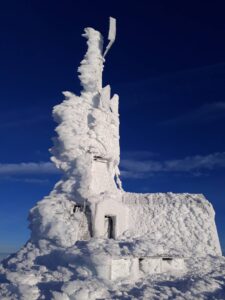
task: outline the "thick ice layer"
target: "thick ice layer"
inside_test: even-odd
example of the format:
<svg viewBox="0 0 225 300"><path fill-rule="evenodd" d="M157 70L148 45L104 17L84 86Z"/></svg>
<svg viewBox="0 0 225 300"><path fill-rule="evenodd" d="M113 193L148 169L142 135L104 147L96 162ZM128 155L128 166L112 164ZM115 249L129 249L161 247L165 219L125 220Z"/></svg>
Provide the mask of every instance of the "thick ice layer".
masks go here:
<svg viewBox="0 0 225 300"><path fill-rule="evenodd" d="M217 255L221 255L221 250L215 223L215 213L211 204L207 201L203 195L199 194L182 194L166 193L146 194L124 193L123 202L129 207L129 228L126 234L133 238L141 237L144 243L148 244L152 250L150 252L154 251L154 254L177 253L183 256L197 255L201 256L206 254Z"/></svg>
<svg viewBox="0 0 225 300"><path fill-rule="evenodd" d="M111 99L110 90L110 86L102 87L101 80L104 60L102 54L102 38L100 33L91 28L86 28L84 36L88 39L88 50L78 70L80 74L80 78L83 89L80 97L70 92L64 92L66 99L60 104L55 106L53 110L53 117L58 124L56 131L58 136L54 140L54 145L51 151L53 155L52 160L65 174L62 182L58 185L58 189L60 188L68 193L73 201L82 201L93 198L100 193L111 191L115 191L117 188L114 178L121 187L118 177L119 171L118 167L120 154L119 141L118 95L114 95ZM93 180L99 179L107 174L108 179L106 184L102 190L95 190L95 184L93 184ZM106 173L102 175L100 168L95 168L94 164L99 161L105 164Z"/></svg>
<svg viewBox="0 0 225 300"><path fill-rule="evenodd" d="M83 35L87 40L88 49L83 59L79 68L78 69L79 74L80 72L79 78L84 89L84 92L89 93L87 92L93 93L100 92L102 88L102 81L103 61L104 61L102 53L103 51L103 39L101 33L97 31L92 28L85 28L85 32Z"/></svg>
<svg viewBox="0 0 225 300"><path fill-rule="evenodd" d="M31 240L36 243L44 237L47 241L48 240L55 245L64 247L68 247L74 245L77 240L89 239L90 237L87 218L83 211L80 210L74 206L74 202L68 200L64 198L58 194L46 197L46 198L38 203L31 211L29 216L31 233Z"/></svg>
<svg viewBox="0 0 225 300"><path fill-rule="evenodd" d="M111 99L110 90L110 86L102 87L101 80L104 60L102 54L103 41L100 33L91 28L86 28L84 36L87 38L88 50L78 70L80 74L80 78L83 89L80 97L70 92L64 92L65 100L60 104L55 106L53 110L53 116L58 125L56 129L57 135L53 140L54 145L51 151L53 155L51 159L63 173L63 178L55 186L53 190L48 197L41 201L31 210L29 219L32 233L31 238L35 241L42 238L51 240L54 243L61 246L68 246L73 245L78 239L85 239L90 235L90 231L87 226L90 222L91 217L86 210L87 204L89 210L94 208L91 203L101 201L101 198L110 193L118 193L121 188L121 183L119 179L119 171L118 167L120 154L119 143L119 127L118 104L118 96L114 95ZM72 212L75 204L82 205L82 213Z"/></svg>

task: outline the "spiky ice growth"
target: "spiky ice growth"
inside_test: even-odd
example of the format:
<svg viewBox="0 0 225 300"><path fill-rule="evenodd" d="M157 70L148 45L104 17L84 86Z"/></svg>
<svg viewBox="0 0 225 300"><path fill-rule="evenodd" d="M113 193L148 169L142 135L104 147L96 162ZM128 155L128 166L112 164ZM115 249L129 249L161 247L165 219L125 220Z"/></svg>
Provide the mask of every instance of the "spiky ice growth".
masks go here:
<svg viewBox="0 0 225 300"><path fill-rule="evenodd" d="M55 130L58 135L53 139L54 145L51 150L52 155L51 159L62 172L62 178L55 186L51 193L36 205L31 211L29 217L33 240L37 241L43 238L48 239L60 246L69 246L74 244L78 240L87 238L89 235L87 218L83 212L73 214L73 209L75 204L86 204L89 202L96 202L100 200L99 194L103 195L118 192L118 186L121 187L118 168L120 155L119 142L119 126L118 103L118 96L114 95L111 99L109 85L103 88L101 87L103 64L104 60L102 54L103 41L100 32L90 28L86 28L83 35L87 40L88 49L78 69L79 75L83 89L80 96L70 92L63 92L65 99L63 102L53 108L53 118L58 124ZM100 157L107 161L107 165L106 176L102 176L93 166L94 157ZM118 181L116 186L114 178ZM100 186L96 189L99 182Z"/></svg>
<svg viewBox="0 0 225 300"><path fill-rule="evenodd" d="M87 51L83 59L79 68L78 67L78 72L80 73L79 77L82 86L85 92L96 93L101 92L102 86L102 80L103 64L104 60L102 52L103 50L103 39L101 33L89 27L84 29L85 33L82 36L86 38L88 47Z"/></svg>

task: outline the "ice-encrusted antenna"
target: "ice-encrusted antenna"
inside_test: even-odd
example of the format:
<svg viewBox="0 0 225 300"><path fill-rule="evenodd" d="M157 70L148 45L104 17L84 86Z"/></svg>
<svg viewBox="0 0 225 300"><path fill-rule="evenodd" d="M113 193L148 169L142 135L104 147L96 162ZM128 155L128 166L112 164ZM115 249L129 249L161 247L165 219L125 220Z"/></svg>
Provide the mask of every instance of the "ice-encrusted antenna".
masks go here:
<svg viewBox="0 0 225 300"><path fill-rule="evenodd" d="M109 42L103 55L104 59L106 55L110 49L114 42L116 37L116 19L112 17L110 17L109 20L109 27L108 38Z"/></svg>

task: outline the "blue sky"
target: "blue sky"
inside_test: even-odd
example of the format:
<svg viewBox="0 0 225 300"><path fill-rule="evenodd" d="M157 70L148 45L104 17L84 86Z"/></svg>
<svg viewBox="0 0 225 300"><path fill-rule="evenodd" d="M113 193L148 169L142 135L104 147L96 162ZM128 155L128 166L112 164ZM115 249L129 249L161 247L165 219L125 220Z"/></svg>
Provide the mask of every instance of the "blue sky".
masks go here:
<svg viewBox="0 0 225 300"><path fill-rule="evenodd" d="M121 165L123 185L125 190L140 192L179 192L202 193L211 201L216 211L216 219L222 244L225 249L225 79L225 32L224 5L223 1L187 1L139 1L135 3L114 1L106 4L102 1L65 1L10 1L1 5L0 16L1 30L0 49L0 99L1 103L0 118L0 252L14 251L27 241L29 234L27 218L30 208L44 196L48 194L60 175L49 162L48 149L52 146L51 138L54 134L55 125L51 116L52 107L63 99L60 91L69 90L79 94L80 88L76 70L85 51L85 41L81 36L84 27L92 26L107 35L108 15L116 16L118 23L118 33L116 42L108 55L104 73L104 84L110 83L113 91L120 95L121 132Z"/></svg>

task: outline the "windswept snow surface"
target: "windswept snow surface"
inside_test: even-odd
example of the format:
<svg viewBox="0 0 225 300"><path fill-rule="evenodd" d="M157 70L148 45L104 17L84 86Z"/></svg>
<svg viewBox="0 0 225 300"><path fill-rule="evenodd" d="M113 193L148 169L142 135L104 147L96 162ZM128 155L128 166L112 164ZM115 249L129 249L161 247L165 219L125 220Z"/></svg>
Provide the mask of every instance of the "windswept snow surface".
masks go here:
<svg viewBox="0 0 225 300"><path fill-rule="evenodd" d="M195 299L225 299L225 258L217 256L193 257L189 257L185 258L186 270L178 272L169 272L162 274L154 274L146 276L141 276L135 280L132 278L120 279L112 281L101 279L96 276L99 266L99 262L103 263L107 255L111 257L127 257L128 254L135 253L133 247L138 248L138 251L142 251L141 244L138 240L134 244L133 241L121 241L98 239L92 239L87 242L79 242L74 246L66 249L54 246L48 241L40 240L38 246L28 242L27 245L16 254L5 260L0 268L0 300L25 300L37 300L45 299L64 300L124 299L188 299L186 300Z"/></svg>
<svg viewBox="0 0 225 300"><path fill-rule="evenodd" d="M135 238L142 236L146 246L151 247L151 254L155 255L168 253L183 256L197 255L200 256L208 254L215 255L221 255L221 249L216 227L215 222L215 212L210 202L202 194L174 193L155 193L147 194L127 193L123 193L123 201L129 208L129 229L126 234Z"/></svg>

